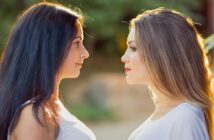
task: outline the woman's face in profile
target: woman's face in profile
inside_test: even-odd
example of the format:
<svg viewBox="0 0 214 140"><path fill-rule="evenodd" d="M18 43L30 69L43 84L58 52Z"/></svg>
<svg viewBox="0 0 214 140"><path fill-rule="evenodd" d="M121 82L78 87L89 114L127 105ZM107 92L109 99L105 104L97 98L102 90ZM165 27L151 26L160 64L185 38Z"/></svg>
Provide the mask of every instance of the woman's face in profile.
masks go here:
<svg viewBox="0 0 214 140"><path fill-rule="evenodd" d="M126 79L129 84L146 84L148 81L148 76L146 68L144 64L142 63L139 52L138 51L138 47L136 46L135 37L135 28L132 28L129 33L127 40L127 48L125 54L122 56L121 61L125 64L124 68L126 76Z"/></svg>
<svg viewBox="0 0 214 140"><path fill-rule="evenodd" d="M73 40L71 44L70 49L66 58L63 64L59 75L60 77L60 79L67 78L75 78L79 76L80 72L80 70L82 67L84 60L89 57L89 53L88 52L85 48L83 44L83 38L84 40L83 34L83 30L81 24L78 22L77 21L78 31L76 36Z"/></svg>

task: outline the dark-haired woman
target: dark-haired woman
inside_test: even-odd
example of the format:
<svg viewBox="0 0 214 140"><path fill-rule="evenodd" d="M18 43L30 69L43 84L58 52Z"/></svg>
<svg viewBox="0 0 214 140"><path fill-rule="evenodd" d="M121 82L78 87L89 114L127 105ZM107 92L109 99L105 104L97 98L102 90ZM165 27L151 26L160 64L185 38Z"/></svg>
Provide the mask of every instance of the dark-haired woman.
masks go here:
<svg viewBox="0 0 214 140"><path fill-rule="evenodd" d="M96 139L92 131L75 117L69 113L58 98L58 88L61 80L65 78L75 78L79 76L80 70L85 59L89 57L89 55L83 44L83 33L82 24L83 18L74 11L58 4L48 3L39 3L26 10L18 19L11 33L1 58L0 73L0 140L73 140L94 140Z"/></svg>

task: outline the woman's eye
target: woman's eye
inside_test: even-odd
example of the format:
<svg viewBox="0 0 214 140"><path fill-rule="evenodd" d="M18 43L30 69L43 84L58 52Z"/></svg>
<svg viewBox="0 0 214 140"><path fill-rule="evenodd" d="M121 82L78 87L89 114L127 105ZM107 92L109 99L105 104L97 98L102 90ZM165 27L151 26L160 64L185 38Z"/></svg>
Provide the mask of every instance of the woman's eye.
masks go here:
<svg viewBox="0 0 214 140"><path fill-rule="evenodd" d="M78 48L80 46L80 42L78 41L79 42L75 42L75 44Z"/></svg>
<svg viewBox="0 0 214 140"><path fill-rule="evenodd" d="M138 49L135 47L128 47L132 50L130 51L136 51Z"/></svg>

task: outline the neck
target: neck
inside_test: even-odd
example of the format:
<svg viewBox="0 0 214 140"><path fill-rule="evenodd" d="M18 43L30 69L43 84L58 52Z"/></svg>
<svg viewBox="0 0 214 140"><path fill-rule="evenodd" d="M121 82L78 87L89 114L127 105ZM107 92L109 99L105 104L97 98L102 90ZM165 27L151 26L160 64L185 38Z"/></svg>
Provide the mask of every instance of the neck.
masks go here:
<svg viewBox="0 0 214 140"><path fill-rule="evenodd" d="M53 98L56 100L60 99L59 98L59 85L61 80L57 79L54 85L53 94Z"/></svg>
<svg viewBox="0 0 214 140"><path fill-rule="evenodd" d="M186 102L188 102L187 99L186 99L183 97L175 97L168 95L165 94L158 91L157 89L153 88L151 90L151 96L153 100L155 105L155 109L156 111L161 110L165 110L166 108L166 110L174 107L181 103Z"/></svg>

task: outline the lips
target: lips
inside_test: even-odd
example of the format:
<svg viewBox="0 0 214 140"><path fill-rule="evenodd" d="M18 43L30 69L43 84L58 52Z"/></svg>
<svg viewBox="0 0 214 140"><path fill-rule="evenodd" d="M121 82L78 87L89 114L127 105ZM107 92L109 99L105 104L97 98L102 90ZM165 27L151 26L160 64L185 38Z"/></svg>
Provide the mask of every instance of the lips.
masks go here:
<svg viewBox="0 0 214 140"><path fill-rule="evenodd" d="M76 65L81 66L82 66L83 63L76 63Z"/></svg>
<svg viewBox="0 0 214 140"><path fill-rule="evenodd" d="M131 69L127 67L124 68L125 72L126 73L130 71L131 71Z"/></svg>

